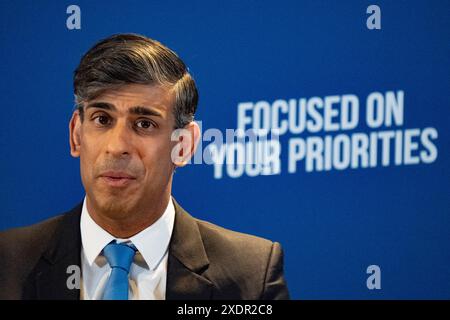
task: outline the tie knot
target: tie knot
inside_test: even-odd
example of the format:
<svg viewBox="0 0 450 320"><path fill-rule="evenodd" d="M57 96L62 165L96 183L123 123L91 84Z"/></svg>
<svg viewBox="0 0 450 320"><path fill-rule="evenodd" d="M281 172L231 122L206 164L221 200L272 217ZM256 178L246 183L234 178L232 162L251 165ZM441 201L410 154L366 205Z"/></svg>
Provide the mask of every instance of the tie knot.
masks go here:
<svg viewBox="0 0 450 320"><path fill-rule="evenodd" d="M136 251L135 247L122 243L117 243L114 241L105 246L103 250L104 255L106 258L111 268L119 268L124 269L128 273Z"/></svg>

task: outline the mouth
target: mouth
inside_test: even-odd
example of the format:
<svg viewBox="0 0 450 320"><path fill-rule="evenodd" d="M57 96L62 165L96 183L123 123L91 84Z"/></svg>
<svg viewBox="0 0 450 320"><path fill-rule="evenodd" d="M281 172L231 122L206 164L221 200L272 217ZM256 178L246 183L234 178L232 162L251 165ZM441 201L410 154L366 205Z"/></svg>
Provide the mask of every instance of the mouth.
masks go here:
<svg viewBox="0 0 450 320"><path fill-rule="evenodd" d="M113 187L123 187L127 186L132 183L136 180L136 178L128 174L121 172L107 172L100 175L100 180L108 185L108 186Z"/></svg>

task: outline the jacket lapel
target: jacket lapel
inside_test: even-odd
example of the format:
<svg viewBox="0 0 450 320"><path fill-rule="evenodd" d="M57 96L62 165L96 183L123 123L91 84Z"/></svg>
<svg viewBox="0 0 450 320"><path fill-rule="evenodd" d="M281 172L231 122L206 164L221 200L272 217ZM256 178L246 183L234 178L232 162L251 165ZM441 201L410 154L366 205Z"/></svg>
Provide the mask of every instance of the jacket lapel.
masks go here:
<svg viewBox="0 0 450 320"><path fill-rule="evenodd" d="M60 300L71 299L79 299L80 295L79 287L74 289L73 286L77 280L80 285L81 265L81 248L80 219L82 203L80 203L68 213L64 214L51 240L47 249L41 257L33 271L25 282L24 291L24 299L56 299Z"/></svg>
<svg viewBox="0 0 450 320"><path fill-rule="evenodd" d="M194 218L187 213L175 200L173 200L176 214L175 219L174 228L169 248L166 295L166 300L204 300L211 299L214 287L213 283L203 275L209 266L209 262L198 226Z"/></svg>

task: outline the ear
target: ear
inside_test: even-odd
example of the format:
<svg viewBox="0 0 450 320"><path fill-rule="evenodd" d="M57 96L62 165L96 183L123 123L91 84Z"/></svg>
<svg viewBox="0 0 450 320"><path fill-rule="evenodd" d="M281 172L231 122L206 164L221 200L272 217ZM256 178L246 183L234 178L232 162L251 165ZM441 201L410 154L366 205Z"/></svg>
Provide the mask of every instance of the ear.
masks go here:
<svg viewBox="0 0 450 320"><path fill-rule="evenodd" d="M69 135L70 148L70 152L73 157L79 157L80 155L81 137L81 121L80 117L79 112L78 110L75 110L72 115L71 119L69 123L69 129L70 137Z"/></svg>
<svg viewBox="0 0 450 320"><path fill-rule="evenodd" d="M186 165L195 153L197 148L200 137L200 128L196 122L192 121L183 128L175 130L172 134L172 141L177 141L176 145L173 147L171 155L172 161L176 167L182 167Z"/></svg>

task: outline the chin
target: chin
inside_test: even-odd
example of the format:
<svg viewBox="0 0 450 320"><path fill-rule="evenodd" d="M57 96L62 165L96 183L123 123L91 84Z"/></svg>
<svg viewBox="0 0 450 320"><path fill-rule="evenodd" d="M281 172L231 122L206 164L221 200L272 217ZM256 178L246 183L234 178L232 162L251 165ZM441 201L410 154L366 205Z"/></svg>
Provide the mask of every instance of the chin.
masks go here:
<svg viewBox="0 0 450 320"><path fill-rule="evenodd" d="M133 208L131 199L127 198L120 194L113 194L115 195L108 194L107 196L103 195L96 197L97 199L98 208L106 215L107 215L111 218L119 218L128 216L130 211Z"/></svg>

